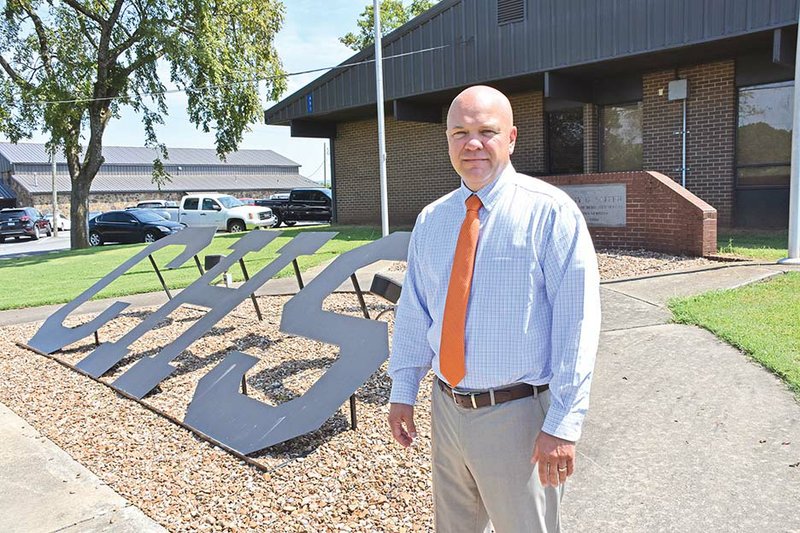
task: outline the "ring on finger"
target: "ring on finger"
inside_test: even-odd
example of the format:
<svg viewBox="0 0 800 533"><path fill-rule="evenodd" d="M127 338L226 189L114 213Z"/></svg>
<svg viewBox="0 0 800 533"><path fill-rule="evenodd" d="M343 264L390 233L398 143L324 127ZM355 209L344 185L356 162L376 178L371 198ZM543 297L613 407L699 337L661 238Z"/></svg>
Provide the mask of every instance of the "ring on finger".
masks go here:
<svg viewBox="0 0 800 533"><path fill-rule="evenodd" d="M559 467L557 468L558 472L566 472L568 470L566 465L562 466L564 467Z"/></svg>

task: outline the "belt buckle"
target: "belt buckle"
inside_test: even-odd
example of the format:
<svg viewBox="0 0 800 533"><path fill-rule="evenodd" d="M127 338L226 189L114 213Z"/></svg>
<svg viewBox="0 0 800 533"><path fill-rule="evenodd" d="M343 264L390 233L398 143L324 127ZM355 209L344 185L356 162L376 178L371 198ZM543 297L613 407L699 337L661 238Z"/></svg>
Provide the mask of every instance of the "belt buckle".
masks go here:
<svg viewBox="0 0 800 533"><path fill-rule="evenodd" d="M455 388L451 388L451 394L456 405L460 405L457 400L456 395L461 396L469 396L471 401L472 408L476 409L478 408L475 397L479 393L471 392L461 393L456 391Z"/></svg>

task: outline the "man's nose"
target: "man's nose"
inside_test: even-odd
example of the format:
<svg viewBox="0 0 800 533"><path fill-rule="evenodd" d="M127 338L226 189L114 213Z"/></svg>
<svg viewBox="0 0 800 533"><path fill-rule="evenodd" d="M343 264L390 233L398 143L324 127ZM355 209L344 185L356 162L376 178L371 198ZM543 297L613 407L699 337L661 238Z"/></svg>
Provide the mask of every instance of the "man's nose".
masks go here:
<svg viewBox="0 0 800 533"><path fill-rule="evenodd" d="M483 148L483 146L480 140L476 137L471 137L473 138L470 138L466 145L466 149L471 150L479 150Z"/></svg>

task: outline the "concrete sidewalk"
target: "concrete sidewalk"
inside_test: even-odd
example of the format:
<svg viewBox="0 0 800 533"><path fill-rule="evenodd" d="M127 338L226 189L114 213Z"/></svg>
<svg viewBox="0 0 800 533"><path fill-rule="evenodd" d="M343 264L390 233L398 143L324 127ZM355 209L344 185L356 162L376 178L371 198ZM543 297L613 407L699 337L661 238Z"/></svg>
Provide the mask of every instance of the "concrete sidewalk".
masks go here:
<svg viewBox="0 0 800 533"><path fill-rule="evenodd" d="M0 513L0 532L99 532L103 531L126 532L160 532L166 530L128 502L88 470L5 406L0 403Z"/></svg>
<svg viewBox="0 0 800 533"><path fill-rule="evenodd" d="M577 468L565 495L563 516L566 531L648 532L653 531L800 531L800 405L781 380L701 328L669 323L671 315L665 306L668 299L743 285L777 275L797 267L749 264L696 272L661 275L644 279L604 283L602 289L603 329L592 389L592 402L578 449Z"/></svg>
<svg viewBox="0 0 800 533"><path fill-rule="evenodd" d="M781 381L705 330L669 323L671 316L664 303L670 298L743 285L798 268L775 265L733 264L717 268L603 283L602 288L603 328L593 387L591 406L579 447L578 468L568 487L562 512L566 531L800 531L800 466L792 466L800 462L800 404ZM37 530L98 531L159 530L157 526L52 444L0 405L0 438L4 443L0 466L0 530ZM43 320L54 308L0 312L0 325ZM77 507L63 492L79 477L90 482L79 490L93 493L85 508ZM259 294L287 294L298 290L295 279L270 280ZM134 306L157 305L167 300L163 293L122 298ZM373 275L387 265L379 263L358 273L361 288L368 289ZM59 516L60 524L34 522L43 519L33 509L51 508L50 517ZM88 303L87 312L103 310L109 301ZM21 467L15 464L21 455L32 458Z"/></svg>

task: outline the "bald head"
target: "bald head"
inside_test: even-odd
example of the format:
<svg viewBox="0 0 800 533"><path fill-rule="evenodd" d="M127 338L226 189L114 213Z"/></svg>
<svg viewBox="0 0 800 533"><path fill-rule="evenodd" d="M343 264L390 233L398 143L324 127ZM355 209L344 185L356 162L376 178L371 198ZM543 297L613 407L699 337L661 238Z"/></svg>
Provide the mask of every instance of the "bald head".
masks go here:
<svg viewBox="0 0 800 533"><path fill-rule="evenodd" d="M447 114L447 133L449 153L452 165L469 189L476 191L491 183L510 163L510 156L513 152L517 131L513 124L513 114L510 102L502 93L488 86L474 86L462 91L453 101Z"/></svg>
<svg viewBox="0 0 800 533"><path fill-rule="evenodd" d="M448 111L447 120L447 127L451 129L451 122L461 110L487 110L494 114L499 120L506 121L509 127L513 126L513 111L509 100L503 93L489 86L478 85L470 87L461 92L452 102Z"/></svg>

